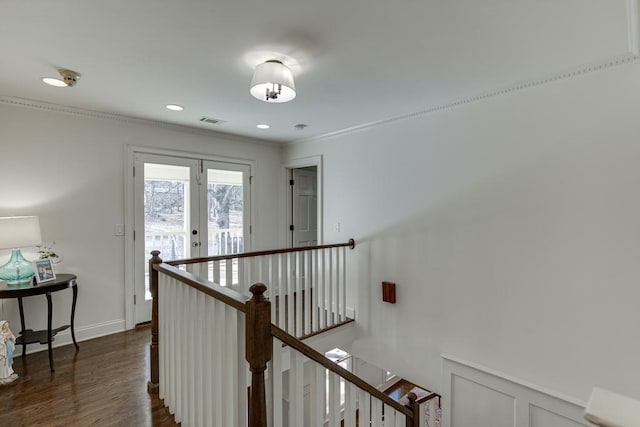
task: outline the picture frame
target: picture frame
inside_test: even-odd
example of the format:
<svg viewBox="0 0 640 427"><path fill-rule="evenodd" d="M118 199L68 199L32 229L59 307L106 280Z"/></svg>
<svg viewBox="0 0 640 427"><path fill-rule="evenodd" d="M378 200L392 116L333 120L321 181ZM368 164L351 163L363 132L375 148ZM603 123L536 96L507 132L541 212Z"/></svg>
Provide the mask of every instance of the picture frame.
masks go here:
<svg viewBox="0 0 640 427"><path fill-rule="evenodd" d="M38 284L54 280L56 279L56 276L53 267L52 259L46 259L37 260L33 262L34 266L35 274L36 284Z"/></svg>

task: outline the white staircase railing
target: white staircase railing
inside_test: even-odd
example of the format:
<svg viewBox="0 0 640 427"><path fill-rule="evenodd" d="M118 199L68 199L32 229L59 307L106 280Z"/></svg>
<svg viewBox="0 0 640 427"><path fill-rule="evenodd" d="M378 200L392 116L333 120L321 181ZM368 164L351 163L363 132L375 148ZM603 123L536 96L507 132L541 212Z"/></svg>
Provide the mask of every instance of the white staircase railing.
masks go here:
<svg viewBox="0 0 640 427"><path fill-rule="evenodd" d="M291 326L289 305L294 304L294 333L308 331L296 315L303 313L312 323L316 318L310 313L320 308L319 301L292 298L287 300L292 290L314 296L313 287L277 288L282 292L270 298L281 301L285 295L284 310L273 316L275 305L264 296L268 288L260 282L249 287L251 298L197 276L178 267L197 268L198 263L212 261L208 259L163 263L155 250L150 263L153 305L151 352L151 377L148 386L150 392L158 392L177 422L184 426L228 427L233 426L266 427L337 427L341 426L418 427L421 408L413 393L409 394L409 406L402 405L308 346L277 324L285 312L283 326ZM300 249L253 253L267 268L262 270L271 272ZM353 246L352 240L349 244L307 248L311 255L295 254L295 259L311 259L324 250ZM311 285L313 277L322 277L315 269L316 264L310 262L304 277ZM342 319L331 303L328 308L325 323ZM343 274L329 269L327 275ZM318 310L317 326L321 325ZM249 257L242 253L238 259Z"/></svg>
<svg viewBox="0 0 640 427"><path fill-rule="evenodd" d="M292 248L171 261L167 264L177 266L244 295L249 295L249 284L260 282L268 284L267 296L274 305L271 322L298 338L306 337L351 320L347 315L346 291L348 255L347 247L353 249L355 244L352 239L348 243L310 247Z"/></svg>

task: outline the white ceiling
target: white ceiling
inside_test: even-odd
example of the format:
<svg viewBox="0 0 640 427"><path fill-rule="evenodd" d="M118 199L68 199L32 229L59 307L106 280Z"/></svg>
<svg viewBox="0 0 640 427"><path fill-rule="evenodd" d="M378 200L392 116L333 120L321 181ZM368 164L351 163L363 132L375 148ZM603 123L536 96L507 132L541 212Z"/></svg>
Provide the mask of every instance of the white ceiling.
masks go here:
<svg viewBox="0 0 640 427"><path fill-rule="evenodd" d="M637 0L407 0L390 1L356 0L236 0L232 1L192 0L93 0L0 0L0 96L16 97L278 141L292 141L318 136L431 108L491 90L628 53L629 49L629 21L627 8ZM267 104L251 97L248 88L254 65L272 58L285 60L295 73L298 98L286 104ZM51 88L40 82L40 77L57 76L57 68L70 68L83 74L76 88ZM218 126L198 123L202 115L228 121ZM183 112L170 112L163 107L169 102L185 106ZM310 125L304 132L292 129L297 122ZM270 123L270 130L256 129L257 123Z"/></svg>

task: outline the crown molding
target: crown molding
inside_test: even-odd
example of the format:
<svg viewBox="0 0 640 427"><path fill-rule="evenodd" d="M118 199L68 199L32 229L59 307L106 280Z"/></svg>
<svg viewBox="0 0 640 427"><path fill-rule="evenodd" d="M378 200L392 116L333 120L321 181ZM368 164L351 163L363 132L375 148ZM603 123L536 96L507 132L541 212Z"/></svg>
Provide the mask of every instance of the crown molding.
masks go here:
<svg viewBox="0 0 640 427"><path fill-rule="evenodd" d="M169 130L177 132L186 133L208 137L255 144L269 147L280 146L282 141L269 141L227 133L216 131L181 125L111 113L92 110L41 101L10 96L0 95L0 104L66 114L77 116L124 123Z"/></svg>
<svg viewBox="0 0 640 427"><path fill-rule="evenodd" d="M627 53L607 60L552 74L544 77L527 80L515 83L499 88L431 107L418 111L358 125L317 136L295 140L283 143L284 146L290 146L323 141L387 124L423 116L442 111L449 110L488 99L509 94L563 80L569 79L591 73L601 71L640 60L640 55L632 53Z"/></svg>

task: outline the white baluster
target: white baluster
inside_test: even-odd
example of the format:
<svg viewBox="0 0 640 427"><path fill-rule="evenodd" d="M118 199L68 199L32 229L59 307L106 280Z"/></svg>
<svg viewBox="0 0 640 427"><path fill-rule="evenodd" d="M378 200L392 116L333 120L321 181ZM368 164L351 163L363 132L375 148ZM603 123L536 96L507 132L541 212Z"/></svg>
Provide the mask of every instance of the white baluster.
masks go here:
<svg viewBox="0 0 640 427"><path fill-rule="evenodd" d="M277 271L278 267L276 264L277 260L275 255L270 255L265 258L267 265L267 276L268 274L267 285L269 298L272 304L271 315L271 322L276 325L278 325L277 318L277 309L276 298L279 293L277 275Z"/></svg>
<svg viewBox="0 0 640 427"><path fill-rule="evenodd" d="M216 299L215 304L215 325L213 330L215 337L214 350L212 356L214 359L214 393L211 400L214 406L214 427L226 427L223 423L223 404L225 392L223 385L223 378L224 372L227 368L224 364L223 352L225 343L224 338L224 332L226 329L226 320L224 310L224 304Z"/></svg>
<svg viewBox="0 0 640 427"><path fill-rule="evenodd" d="M245 314L232 308L235 313L236 321L235 338L237 342L235 357L235 364L237 372L237 383L238 383L236 411L236 425L244 426L247 425L248 419L247 408L248 410L247 389L250 383L249 367L245 358L246 353L245 340Z"/></svg>
<svg viewBox="0 0 640 427"><path fill-rule="evenodd" d="M347 268L346 259L346 247L342 247L342 251L342 304L341 317L341 321L346 321L346 295L347 285L346 272Z"/></svg>
<svg viewBox="0 0 640 427"><path fill-rule="evenodd" d="M325 402L326 396L326 369L322 366L316 363L313 363L312 376L312 388L311 397L312 401L311 403L312 413L311 415L312 425L319 426L323 426L326 418L326 406Z"/></svg>
<svg viewBox="0 0 640 427"><path fill-rule="evenodd" d="M159 399L166 399L166 391L167 381L164 369L165 369L167 341L167 333L165 324L167 313L164 305L167 295L168 288L167 290L166 276L159 272L158 288L156 297L158 298L158 334L159 340L158 344L159 360Z"/></svg>
<svg viewBox="0 0 640 427"><path fill-rule="evenodd" d="M289 412L288 417L290 426L298 425L295 420L296 418L296 408L298 405L298 400L300 397L296 392L296 376L299 374L296 370L297 366L296 361L297 354L295 350L289 348Z"/></svg>
<svg viewBox="0 0 640 427"><path fill-rule="evenodd" d="M214 298L205 298L205 319L203 325L203 329L205 338L204 353L204 366L202 374L205 382L204 392L201 398L206 399L204 406L205 410L204 421L205 426L210 426L214 425L213 405L211 400L214 396L214 382L218 380L214 375L214 348L215 332L216 328L214 312Z"/></svg>
<svg viewBox="0 0 640 427"><path fill-rule="evenodd" d="M332 326L334 323L335 299L333 289L333 280L334 276L333 271L333 253L332 249L328 249L328 270L327 275L328 279L327 284L328 299L327 316L327 326Z"/></svg>
<svg viewBox="0 0 640 427"><path fill-rule="evenodd" d="M287 313L287 332L292 335L294 331L294 302L295 282L295 278L293 272L295 265L295 258L293 253L288 253L286 257L287 261L287 268L286 272L287 276L287 293L286 297Z"/></svg>
<svg viewBox="0 0 640 427"><path fill-rule="evenodd" d="M400 412L394 410L395 422L395 427L406 427L406 416ZM423 426L426 424L422 423L424 424L419 424Z"/></svg>
<svg viewBox="0 0 640 427"><path fill-rule="evenodd" d="M201 421L202 425L211 425L206 423L206 415L207 409L210 405L205 400L204 396L210 396L207 393L207 378L205 374L207 366L208 352L208 342L210 339L210 331L206 326L206 300L212 299L203 294L198 295L197 319L199 338L196 340L200 343L196 346L198 358L198 363L196 373L200 383L197 392L196 399L198 399L200 406L199 411L201 415Z"/></svg>
<svg viewBox="0 0 640 427"><path fill-rule="evenodd" d="M304 310L303 293L304 267L302 254L299 252L295 252L296 266L296 284L295 301L294 305L295 309L296 325L294 336L299 336L303 335L303 308Z"/></svg>
<svg viewBox="0 0 640 427"><path fill-rule="evenodd" d="M177 341L176 339L179 351L176 352L176 401L175 416L176 422L181 422L184 420L183 415L183 399L185 394L186 394L183 381L186 375L186 362L184 356L183 350L186 343L184 331L186 330L184 318L185 316L183 308L185 303L185 299L184 297L185 291L182 286L179 285L177 295Z"/></svg>
<svg viewBox="0 0 640 427"><path fill-rule="evenodd" d="M364 407L366 396L366 392L363 390L358 388L356 392L357 398L358 418L358 422L359 426L368 426L369 419Z"/></svg>
<svg viewBox="0 0 640 427"><path fill-rule="evenodd" d="M188 421L188 425L197 425L197 410L196 406L197 386L196 377L197 373L196 369L198 356L195 350L194 344L198 339L196 332L199 327L196 322L197 322L195 310L196 306L197 291L188 286L188 304L186 308L188 319L188 325L189 345L186 350L189 362L188 371L188 393L187 397L188 403Z"/></svg>
<svg viewBox="0 0 640 427"><path fill-rule="evenodd" d="M320 266L321 276L318 281L320 285L320 295L319 299L320 307L320 328L323 329L325 328L327 323L326 302L327 295L326 294L327 285L326 262L326 254L325 249L321 249L319 253L320 258Z"/></svg>
<svg viewBox="0 0 640 427"><path fill-rule="evenodd" d="M311 265L311 252L305 250L304 255L304 285L305 289L304 294L304 319L304 334L310 334L312 331L312 323L311 319L312 313L312 283L313 277Z"/></svg>
<svg viewBox="0 0 640 427"><path fill-rule="evenodd" d="M290 404L289 409L289 426L303 426L304 422L303 411L304 407L303 403L304 389L304 357L292 349L290 350L289 389L289 400Z"/></svg>
<svg viewBox="0 0 640 427"><path fill-rule="evenodd" d="M345 382L345 393L344 416L344 427L356 427L356 387L349 382Z"/></svg>
<svg viewBox="0 0 640 427"><path fill-rule="evenodd" d="M371 410L372 416L371 423L371 427L384 427L382 420L382 405L380 401L376 398L371 398Z"/></svg>
<svg viewBox="0 0 640 427"><path fill-rule="evenodd" d="M334 373L328 370L329 382L329 412L328 417L329 423L329 427L340 427L340 378Z"/></svg>
<svg viewBox="0 0 640 427"><path fill-rule="evenodd" d="M234 289L233 276L233 267L231 258L226 260L224 260L225 264L225 286L231 289Z"/></svg>
<svg viewBox="0 0 640 427"><path fill-rule="evenodd" d="M224 309L226 320L224 354L223 358L226 369L224 371L224 386L225 396L223 421L225 426L230 426L237 425L235 418L237 411L238 382L237 379L238 374L237 357L236 353L237 349L236 345L237 333L237 321L236 310L229 306L225 305Z"/></svg>
<svg viewBox="0 0 640 427"><path fill-rule="evenodd" d="M318 250L315 250L311 253L313 269L313 273L312 308L313 311L312 316L312 332L315 332L319 330L319 294L320 296L319 289L321 285L319 278L318 255Z"/></svg>
<svg viewBox="0 0 640 427"><path fill-rule="evenodd" d="M178 322L176 314L177 307L175 303L177 300L177 287L176 280L167 278L167 282L169 285L170 291L169 293L171 300L168 304L168 311L167 327L169 344L167 361L168 367L168 376L169 380L168 395L168 402L170 402L170 409L175 415L177 395L177 350L178 344L176 331Z"/></svg>
<svg viewBox="0 0 640 427"><path fill-rule="evenodd" d="M220 261L214 261L213 264L213 277L212 281L217 284L221 284L220 281Z"/></svg>
<svg viewBox="0 0 640 427"><path fill-rule="evenodd" d="M272 403L273 401L272 422L271 427L283 426L282 402L283 400L282 377L282 342L274 338L273 345L273 354L271 363L269 364L271 373L270 376L272 380Z"/></svg>
<svg viewBox="0 0 640 427"><path fill-rule="evenodd" d="M278 306L278 326L283 329L286 329L286 323L285 321L286 317L285 304L287 284L287 274L286 255L278 254L278 296L277 300Z"/></svg>

